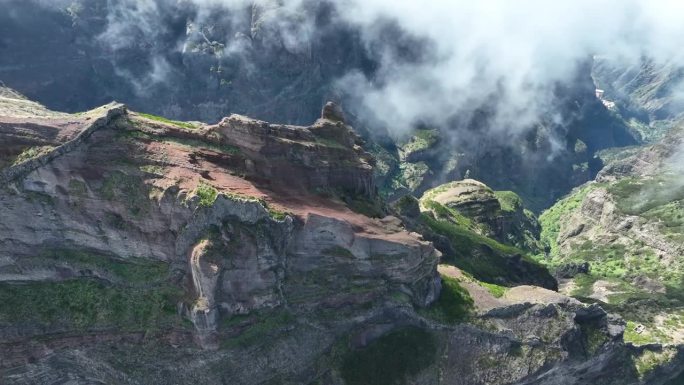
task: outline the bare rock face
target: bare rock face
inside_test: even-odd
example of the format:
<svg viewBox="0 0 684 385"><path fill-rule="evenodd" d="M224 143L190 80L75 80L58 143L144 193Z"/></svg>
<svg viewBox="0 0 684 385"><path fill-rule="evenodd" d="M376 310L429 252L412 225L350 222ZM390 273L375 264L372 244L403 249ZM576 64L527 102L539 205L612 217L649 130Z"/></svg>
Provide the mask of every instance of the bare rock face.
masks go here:
<svg viewBox="0 0 684 385"><path fill-rule="evenodd" d="M228 144L239 148L249 157L249 163L245 165L247 171L272 183L284 184L292 188L311 191L327 189L344 190L352 194L370 197L375 195L375 188L372 171L372 158L359 147L360 139L349 126L326 111L330 109L338 109L326 105L322 118L309 127L275 125L237 115L233 115L223 120L213 129L223 137Z"/></svg>
<svg viewBox="0 0 684 385"><path fill-rule="evenodd" d="M233 115L216 126L173 122L127 112L123 106L113 105L79 116L59 115L23 122L12 116L0 116L0 141L17 150L6 152L0 176L4 184L0 197L0 297L23 308L19 313L0 308L0 354L7 365L24 365L33 360L43 360L50 349L81 349L92 345L82 334L102 335L101 340L112 341L152 329L172 345L226 352L259 346L269 333L286 334L303 319L334 337L372 318L393 324L395 320L382 314L397 307L426 307L438 297L441 283L436 269L438 254L430 243L404 231L393 222L369 218L348 209L343 203L315 194L316 188L344 189L361 197L375 197L370 157L357 146L358 136L342 122L323 118L310 127L280 126ZM52 341L28 350L21 348L41 337ZM333 343L331 339L320 339L321 349ZM346 314L339 320L328 318L331 313ZM51 147L38 152L33 149L46 143ZM298 355L301 366L311 358ZM264 374L269 365L253 369ZM408 304L392 298L408 298ZM237 383L251 382L245 377Z"/></svg>

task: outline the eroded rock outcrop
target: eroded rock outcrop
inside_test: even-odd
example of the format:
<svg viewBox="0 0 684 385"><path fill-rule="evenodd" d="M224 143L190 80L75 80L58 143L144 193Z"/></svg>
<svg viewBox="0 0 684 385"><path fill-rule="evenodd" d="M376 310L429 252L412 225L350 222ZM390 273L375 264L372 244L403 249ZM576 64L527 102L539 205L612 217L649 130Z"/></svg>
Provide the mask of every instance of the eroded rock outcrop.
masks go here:
<svg viewBox="0 0 684 385"><path fill-rule="evenodd" d="M309 127L275 125L237 115L233 115L221 121L214 129L225 138L225 142L239 148L247 156L246 171L271 183L311 192L318 190L344 190L350 194L371 197L376 193L372 172L372 158L360 146L361 140L353 130L345 124L342 118L329 110L339 108L332 105L326 105L321 118Z"/></svg>

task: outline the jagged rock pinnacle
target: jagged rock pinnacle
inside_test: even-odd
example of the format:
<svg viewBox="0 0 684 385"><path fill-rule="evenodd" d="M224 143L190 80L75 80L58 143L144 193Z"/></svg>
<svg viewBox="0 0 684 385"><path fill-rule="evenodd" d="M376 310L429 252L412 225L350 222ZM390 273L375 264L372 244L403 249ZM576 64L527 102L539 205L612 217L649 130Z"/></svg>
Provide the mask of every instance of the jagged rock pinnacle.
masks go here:
<svg viewBox="0 0 684 385"><path fill-rule="evenodd" d="M340 106L333 102L328 102L323 108L321 116L322 119L326 119L334 121L338 121L345 122L344 112Z"/></svg>

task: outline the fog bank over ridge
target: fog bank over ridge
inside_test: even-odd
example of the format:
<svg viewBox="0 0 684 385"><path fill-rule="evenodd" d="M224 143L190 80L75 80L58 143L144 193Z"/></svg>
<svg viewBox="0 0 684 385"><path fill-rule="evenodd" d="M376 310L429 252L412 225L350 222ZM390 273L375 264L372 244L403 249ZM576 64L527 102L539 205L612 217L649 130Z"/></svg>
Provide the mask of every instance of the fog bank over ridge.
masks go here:
<svg viewBox="0 0 684 385"><path fill-rule="evenodd" d="M259 39L264 48L306 56L315 40L333 25L341 25L356 31L374 65L371 72L353 68L336 75L335 88L351 96L348 107L399 135L407 132L420 123L448 127L471 121L485 106L489 116L485 128L495 136L514 137L525 134L528 128L542 120L555 124L562 122L553 99L560 92L558 87L576 82L578 70L598 54L612 57L625 63L637 63L640 58L648 57L658 62L684 64L684 57L679 46L684 39L684 3L672 0L650 1L645 0L555 1L526 0L513 2L502 0L482 2L437 0L428 3L405 0L343 0L327 3L311 0L72 0L54 1L34 0L43 6L62 9L78 20L79 12L87 4L95 4L106 13L105 28L94 38L113 52L125 52L142 44L149 46L148 58L139 58L147 70L133 71L115 66L118 75L131 83L138 94L143 94L153 85L172 81L179 76L169 55L183 55L190 50L187 36L194 36L195 43L208 43L220 59L240 58L248 69L250 42ZM221 20L224 25L231 25L222 37L214 26ZM321 22L322 3L333 9ZM189 35L180 37L173 34L180 27L186 27ZM16 0L0 0L11 8ZM684 87L675 87L674 93L683 93Z"/></svg>

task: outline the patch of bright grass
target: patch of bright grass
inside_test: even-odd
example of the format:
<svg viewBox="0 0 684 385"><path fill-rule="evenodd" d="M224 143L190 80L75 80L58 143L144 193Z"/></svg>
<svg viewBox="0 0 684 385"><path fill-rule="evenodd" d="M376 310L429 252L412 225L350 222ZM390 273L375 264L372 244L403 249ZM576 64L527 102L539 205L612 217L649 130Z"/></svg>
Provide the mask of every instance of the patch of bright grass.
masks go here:
<svg viewBox="0 0 684 385"><path fill-rule="evenodd" d="M211 207L215 202L218 196L218 192L216 188L204 182L200 182L196 189L196 195L200 198L199 205L203 207Z"/></svg>
<svg viewBox="0 0 684 385"><path fill-rule="evenodd" d="M501 210L508 212L515 212L523 208L523 202L519 195L512 191L495 191L494 193L501 206Z"/></svg>
<svg viewBox="0 0 684 385"><path fill-rule="evenodd" d="M562 199L549 209L543 212L539 218L540 225L542 226L542 230L540 238L543 244L550 246L551 255L558 255L558 246L557 239L560 232L560 228L564 217L579 207L582 202L589 192L596 188L596 185L588 184L580 188L569 195Z"/></svg>
<svg viewBox="0 0 684 385"><path fill-rule="evenodd" d="M624 341L636 345L644 345L653 342L649 337L648 334L644 334L643 332L640 334L636 332L636 328L638 324L633 321L628 321L624 333Z"/></svg>
<svg viewBox="0 0 684 385"><path fill-rule="evenodd" d="M196 129L197 125L192 123L172 120L163 117L150 114L142 113L136 113L140 116L147 119L159 122L176 126L188 129Z"/></svg>
<svg viewBox="0 0 684 385"><path fill-rule="evenodd" d="M19 164L40 156L46 154L56 147L50 146L37 146L35 147L30 147L25 150L16 157L13 162L13 165L17 165Z"/></svg>
<svg viewBox="0 0 684 385"><path fill-rule="evenodd" d="M501 298L505 293L508 289L508 288L494 284L483 282L478 282L481 286L485 287L493 296L497 298Z"/></svg>
<svg viewBox="0 0 684 385"><path fill-rule="evenodd" d="M427 308L418 311L425 316L447 324L453 324L462 322L468 318L474 309L474 302L467 291L459 285L458 280L446 276L442 276L442 289L439 299Z"/></svg>

